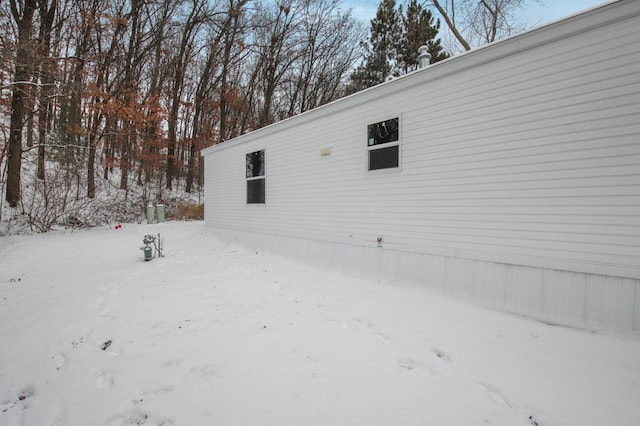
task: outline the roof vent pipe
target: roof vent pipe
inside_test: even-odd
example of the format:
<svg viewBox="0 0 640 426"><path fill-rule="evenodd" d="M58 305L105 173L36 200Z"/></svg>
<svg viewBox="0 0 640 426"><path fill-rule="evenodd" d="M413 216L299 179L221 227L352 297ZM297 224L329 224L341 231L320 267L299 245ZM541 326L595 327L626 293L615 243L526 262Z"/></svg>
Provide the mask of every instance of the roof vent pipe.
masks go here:
<svg viewBox="0 0 640 426"><path fill-rule="evenodd" d="M423 45L419 47L419 54L417 58L419 66L419 68L424 68L431 64L430 63L431 56L428 52L428 46L424 45Z"/></svg>

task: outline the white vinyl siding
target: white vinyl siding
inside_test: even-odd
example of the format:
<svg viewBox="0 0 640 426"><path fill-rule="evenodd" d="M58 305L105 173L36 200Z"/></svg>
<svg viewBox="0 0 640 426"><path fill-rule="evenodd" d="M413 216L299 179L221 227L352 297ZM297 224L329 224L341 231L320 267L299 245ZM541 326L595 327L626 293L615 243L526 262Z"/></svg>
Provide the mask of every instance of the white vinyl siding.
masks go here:
<svg viewBox="0 0 640 426"><path fill-rule="evenodd" d="M374 248L380 235L386 250L534 267L640 279L640 83L639 2L622 1L471 52L206 150L206 222L212 228L250 232L294 239ZM392 117L401 117L401 169L393 173L368 173L363 131L369 123ZM244 154L265 146L269 149L269 202L265 209L248 209L244 201ZM319 154L330 147L330 155Z"/></svg>

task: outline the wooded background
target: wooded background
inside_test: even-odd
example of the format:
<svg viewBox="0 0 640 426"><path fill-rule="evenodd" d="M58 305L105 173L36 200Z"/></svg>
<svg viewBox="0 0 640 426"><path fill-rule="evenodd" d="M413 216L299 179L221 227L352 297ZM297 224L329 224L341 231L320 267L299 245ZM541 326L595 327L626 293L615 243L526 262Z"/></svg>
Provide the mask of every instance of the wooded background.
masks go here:
<svg viewBox="0 0 640 426"><path fill-rule="evenodd" d="M380 1L376 17L367 25L354 18L349 7L339 0L71 0L0 0L0 153L1 181L7 206L33 216L37 212L25 205L25 194L43 200L42 211L75 200L96 198L105 181L117 186L128 197L135 188L143 188L142 208L148 202L161 202L170 193L198 194L203 186L201 149L305 111L416 69L417 47L427 44L434 62L448 57L438 38L440 23L426 6L414 0L399 5L393 0Z"/></svg>

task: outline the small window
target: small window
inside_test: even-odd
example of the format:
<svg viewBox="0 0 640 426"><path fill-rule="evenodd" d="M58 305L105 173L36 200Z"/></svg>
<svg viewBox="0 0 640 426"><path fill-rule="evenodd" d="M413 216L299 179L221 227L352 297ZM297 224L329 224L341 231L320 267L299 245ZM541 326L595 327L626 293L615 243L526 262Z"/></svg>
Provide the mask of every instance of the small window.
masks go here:
<svg viewBox="0 0 640 426"><path fill-rule="evenodd" d="M261 150L252 153L246 154L246 168L247 190L247 204L265 204L265 151Z"/></svg>
<svg viewBox="0 0 640 426"><path fill-rule="evenodd" d="M368 170L374 170L399 167L399 156L400 152L399 145L399 121L398 117L391 119L368 125L367 131L368 133L367 147L368 155Z"/></svg>

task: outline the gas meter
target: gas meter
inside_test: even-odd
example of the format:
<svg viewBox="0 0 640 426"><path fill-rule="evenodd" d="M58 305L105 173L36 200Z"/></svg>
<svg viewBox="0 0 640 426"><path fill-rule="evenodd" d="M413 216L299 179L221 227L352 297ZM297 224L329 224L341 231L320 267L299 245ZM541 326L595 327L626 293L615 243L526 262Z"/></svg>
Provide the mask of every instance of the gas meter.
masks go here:
<svg viewBox="0 0 640 426"><path fill-rule="evenodd" d="M162 250L162 241L159 232L157 235L149 234L144 236L143 240L144 246L140 248L143 252L145 261L152 260L155 256L163 257Z"/></svg>

